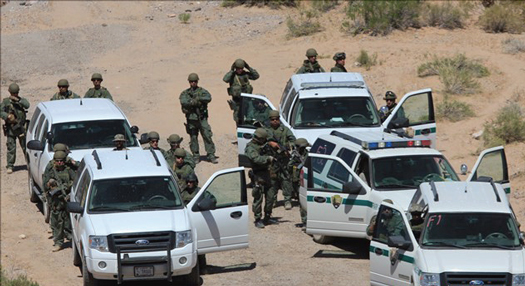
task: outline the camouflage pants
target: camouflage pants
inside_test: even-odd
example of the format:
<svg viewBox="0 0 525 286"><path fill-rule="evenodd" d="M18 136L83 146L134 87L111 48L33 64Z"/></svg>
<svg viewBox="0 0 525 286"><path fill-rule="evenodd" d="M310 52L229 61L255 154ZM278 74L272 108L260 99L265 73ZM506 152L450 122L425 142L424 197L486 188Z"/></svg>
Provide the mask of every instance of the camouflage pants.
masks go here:
<svg viewBox="0 0 525 286"><path fill-rule="evenodd" d="M256 184L252 190L253 201L252 210L254 214L255 221L262 219L262 212L263 198L265 202L264 205L264 209L265 217L271 217L274 202L273 197L274 199L274 195L272 192L272 188L258 184Z"/></svg>
<svg viewBox="0 0 525 286"><path fill-rule="evenodd" d="M300 207L300 213L301 221L305 226L307 218L307 214L306 209L305 210L301 204ZM292 183L293 187L293 192L298 194L299 190L299 182L294 182Z"/></svg>
<svg viewBox="0 0 525 286"><path fill-rule="evenodd" d="M16 160L16 139L18 138L19 143L23 151L24 155L25 155L26 150L25 141L26 140L25 136L25 132L21 131L19 131L9 130L7 137L6 143L7 149L7 156L6 154L7 162L7 168L13 168Z"/></svg>
<svg viewBox="0 0 525 286"><path fill-rule="evenodd" d="M60 246L64 243L65 238L71 239L71 223L69 215L64 207L65 203L62 198L56 196L51 199L50 227L52 229L54 244Z"/></svg>
<svg viewBox="0 0 525 286"><path fill-rule="evenodd" d="M292 194L293 188L291 178L288 171L284 170L285 171L280 171L275 174L275 176L272 176L271 182L271 186L272 192L274 196L274 202L277 202L277 198L278 190L282 189L283 194L285 202L287 201L291 201Z"/></svg>
<svg viewBox="0 0 525 286"><path fill-rule="evenodd" d="M206 152L208 157L215 157L215 147L214 143L212 139L213 134L211 128L206 118L201 120L187 120L187 131L190 136L190 150L194 156L199 156L199 147L198 136L200 132L204 142Z"/></svg>

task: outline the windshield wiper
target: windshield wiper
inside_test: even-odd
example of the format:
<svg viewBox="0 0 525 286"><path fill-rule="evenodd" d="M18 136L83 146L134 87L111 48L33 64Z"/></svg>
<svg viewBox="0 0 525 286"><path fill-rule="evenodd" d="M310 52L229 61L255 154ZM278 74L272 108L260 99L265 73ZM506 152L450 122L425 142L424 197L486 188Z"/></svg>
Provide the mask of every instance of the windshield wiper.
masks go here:
<svg viewBox="0 0 525 286"><path fill-rule="evenodd" d="M512 246L507 246L494 243L481 242L477 242L475 243L471 243L463 245L466 247L472 247L476 246L483 247L494 247L507 250L515 248Z"/></svg>
<svg viewBox="0 0 525 286"><path fill-rule="evenodd" d="M107 206L98 206L90 209L90 211L121 211L126 212L131 211L128 209L115 207Z"/></svg>
<svg viewBox="0 0 525 286"><path fill-rule="evenodd" d="M466 249L466 247L464 246L459 245L445 242L439 241L436 241L432 242L428 242L422 245L425 246L432 246L436 245L443 246L448 246L462 249Z"/></svg>
<svg viewBox="0 0 525 286"><path fill-rule="evenodd" d="M130 208L131 210L135 210L152 209L171 209L175 206L165 206L149 204L144 204L140 205L137 205Z"/></svg>
<svg viewBox="0 0 525 286"><path fill-rule="evenodd" d="M417 188L417 187L412 185L398 184L385 184L383 185L377 185L376 188Z"/></svg>

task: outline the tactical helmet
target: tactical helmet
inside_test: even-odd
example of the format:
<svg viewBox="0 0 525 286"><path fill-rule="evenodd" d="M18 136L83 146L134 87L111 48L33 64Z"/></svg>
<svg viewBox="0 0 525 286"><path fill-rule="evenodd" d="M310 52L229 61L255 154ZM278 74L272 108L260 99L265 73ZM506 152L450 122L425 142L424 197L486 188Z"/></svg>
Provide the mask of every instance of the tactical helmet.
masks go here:
<svg viewBox="0 0 525 286"><path fill-rule="evenodd" d="M177 148L174 152L174 154L176 157L180 157L184 158L186 154L185 150L181 148Z"/></svg>
<svg viewBox="0 0 525 286"><path fill-rule="evenodd" d="M61 151L68 153L69 153L69 149L66 144L61 143L57 143L53 146L53 150L54 152Z"/></svg>
<svg viewBox="0 0 525 286"><path fill-rule="evenodd" d="M333 56L333 60L337 61L340 60L345 60L346 58L346 54L343 52L339 52L337 53Z"/></svg>
<svg viewBox="0 0 525 286"><path fill-rule="evenodd" d="M9 85L8 91L11 93L18 93L20 89L18 85L19 84L13 83Z"/></svg>
<svg viewBox="0 0 525 286"><path fill-rule="evenodd" d="M190 73L188 77L188 81L197 81L199 80L199 76L195 73Z"/></svg>
<svg viewBox="0 0 525 286"><path fill-rule="evenodd" d="M306 53L306 57L308 57L317 56L318 54L316 50L312 48L311 48L307 50Z"/></svg>
<svg viewBox="0 0 525 286"><path fill-rule="evenodd" d="M306 139L304 138L299 138L295 140L294 144L299 147L305 147L310 146L310 145Z"/></svg>
<svg viewBox="0 0 525 286"><path fill-rule="evenodd" d="M113 142L122 141L126 141L125 136L122 134L116 134L114 137Z"/></svg>
<svg viewBox="0 0 525 286"><path fill-rule="evenodd" d="M67 79L61 79L59 80L57 85L60 87L60 86L64 86L69 87L69 83Z"/></svg>
<svg viewBox="0 0 525 286"><path fill-rule="evenodd" d="M245 61L242 59L237 59L236 61L235 59L234 66L236 68L244 68L245 66Z"/></svg>
<svg viewBox="0 0 525 286"><path fill-rule="evenodd" d="M409 207L409 212L411 213L416 212L423 213L424 211L424 207L421 205L417 204L414 204Z"/></svg>
<svg viewBox="0 0 525 286"><path fill-rule="evenodd" d="M394 101L397 97L396 94L391 91L387 91L385 94L385 95L383 99L385 100L390 99L394 99Z"/></svg>
<svg viewBox="0 0 525 286"><path fill-rule="evenodd" d="M180 144L182 142L183 138L182 138L177 134L173 134L169 136L167 140L169 144L174 144L178 143Z"/></svg>
<svg viewBox="0 0 525 286"><path fill-rule="evenodd" d="M268 136L268 135L267 131L263 128L257 128L255 132L254 131L254 136L257 138L261 139L265 139L266 140Z"/></svg>
<svg viewBox="0 0 525 286"><path fill-rule="evenodd" d="M94 73L91 78L92 81L97 79L102 81L103 79L101 74L99 73Z"/></svg>
<svg viewBox="0 0 525 286"><path fill-rule="evenodd" d="M194 172L190 173L190 174L185 177L187 178L185 178L187 182L193 181L191 182L197 182L198 184L198 178Z"/></svg>
<svg viewBox="0 0 525 286"><path fill-rule="evenodd" d="M68 157L67 156L66 152L62 151L56 151L54 154L53 159L56 160L64 160Z"/></svg>
<svg viewBox="0 0 525 286"><path fill-rule="evenodd" d="M279 117L279 112L276 110L271 110L269 113L269 114L268 118L277 117Z"/></svg>
<svg viewBox="0 0 525 286"><path fill-rule="evenodd" d="M150 131L152 132L149 132L147 136L148 136L148 139L151 139L149 140L154 139L159 140L160 138L160 137L159 133L155 131Z"/></svg>

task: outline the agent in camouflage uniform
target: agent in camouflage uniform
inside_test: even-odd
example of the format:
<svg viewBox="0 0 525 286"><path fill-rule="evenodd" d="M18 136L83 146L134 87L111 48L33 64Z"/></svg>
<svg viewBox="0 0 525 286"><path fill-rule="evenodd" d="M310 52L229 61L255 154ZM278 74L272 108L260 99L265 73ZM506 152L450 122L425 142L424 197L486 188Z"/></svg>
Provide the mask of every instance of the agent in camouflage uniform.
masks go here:
<svg viewBox="0 0 525 286"><path fill-rule="evenodd" d="M25 155L26 149L25 141L26 135L26 114L30 104L27 99L19 97L19 87L16 83L12 83L8 89L10 96L9 98L4 98L0 104L0 116L5 122L3 126L4 136L7 136L6 144L7 148L7 173L11 174L13 171L14 164L16 160L16 140L18 140Z"/></svg>
<svg viewBox="0 0 525 286"><path fill-rule="evenodd" d="M249 66L247 62L242 59L238 59L231 65L231 70L227 72L223 78L223 81L229 84L229 88L227 90L228 94L232 96L232 100L228 100L230 107L234 112L234 121L239 123L238 112L240 106L241 98L240 93L253 93L253 88L251 84L250 85L250 80L257 80L260 76L258 72L253 68Z"/></svg>
<svg viewBox="0 0 525 286"><path fill-rule="evenodd" d="M210 126L208 122L208 104L212 101L211 94L205 89L198 86L199 77L196 73L192 73L187 77L191 87L183 91L179 97L183 113L186 115L186 130L190 137L190 149L194 157L195 162L199 162L200 158L198 138L199 131L203 139L208 160L214 164L218 163L217 159L215 156L215 146L212 138L213 134Z"/></svg>
<svg viewBox="0 0 525 286"><path fill-rule="evenodd" d="M113 151L117 151L130 150L125 146L126 144L126 139L124 135L122 134L116 134L114 137L113 141L115 145L115 149L114 147Z"/></svg>
<svg viewBox="0 0 525 286"><path fill-rule="evenodd" d="M149 150L151 149L160 151L164 158L166 158L166 151L158 146L159 141L160 137L159 133L155 131L152 131L147 134L148 139L149 145L150 146L142 148L145 150Z"/></svg>
<svg viewBox="0 0 525 286"><path fill-rule="evenodd" d="M50 216L50 225L53 233L54 247L53 252L59 251L63 248L64 238L71 239L71 224L69 216L66 210L66 204L69 200L69 196L75 175L75 173L72 169L65 165L66 153L62 151L56 151L53 158L55 162L54 168L43 174L44 191L46 195L46 198L50 198L50 207L51 211Z"/></svg>
<svg viewBox="0 0 525 286"><path fill-rule="evenodd" d="M106 98L113 101L113 99L109 91L105 87L101 86L101 82L103 81L102 75L99 73L94 73L91 78L91 80L93 83L94 87L89 89L86 93L85 92L84 98Z"/></svg>
<svg viewBox="0 0 525 286"><path fill-rule="evenodd" d="M289 171L289 151L293 148L293 144L296 139L295 137L289 128L280 124L279 112L275 110L269 111L270 126L266 128L268 135L268 143L274 152L273 156L277 159L272 164L270 169L271 173L271 182L273 191L272 192L274 196L274 202L277 202L277 197L278 189L281 188L283 192L285 209L288 210L292 209L291 199L293 187Z"/></svg>
<svg viewBox="0 0 525 286"><path fill-rule="evenodd" d="M252 191L253 200L252 209L255 220L255 226L258 228L264 228L265 224L277 223L271 216L274 202L274 195L272 192L270 174L269 168L274 159L270 152L269 148L265 148L268 135L267 131L263 128L257 128L252 139L247 145L245 149L245 154L250 160L254 177L254 185ZM265 217L262 221L262 211L263 197L265 201L264 208Z"/></svg>
<svg viewBox="0 0 525 286"><path fill-rule="evenodd" d="M267 105L263 100L256 99L252 99L250 104L249 104L246 112L245 121L246 123L250 123L254 124L254 123L258 122L263 126L265 126L269 124L268 116L271 109Z"/></svg>
<svg viewBox="0 0 525 286"><path fill-rule="evenodd" d="M397 105L396 101L397 97L396 94L391 91L387 91L383 99L386 101L386 105L381 107L379 110L380 118L381 118L381 122L384 122L386 119L392 112L396 107ZM397 113L397 117L404 118L405 114L403 108L401 107Z"/></svg>
<svg viewBox="0 0 525 286"><path fill-rule="evenodd" d="M59 89L59 92L55 93L50 100L60 100L65 99L80 98L77 94L73 92L68 90L69 86L68 80L66 79L63 79L59 80L57 85Z"/></svg>
<svg viewBox="0 0 525 286"><path fill-rule="evenodd" d="M294 148L291 153L289 164L289 171L291 175L292 181L292 198L299 199L300 175L301 171L304 166L308 152L306 149L310 145L306 139L302 138L298 138L294 143ZM302 206L300 206L300 213L303 231L306 227L307 212L305 208L304 210Z"/></svg>
<svg viewBox="0 0 525 286"><path fill-rule="evenodd" d="M185 189L187 184L186 179L190 174L194 172L194 170L184 159L186 153L184 149L179 148L174 151L175 159L175 163L171 166L173 170L177 177L178 178L176 178L179 184L181 190Z"/></svg>
<svg viewBox="0 0 525 286"><path fill-rule="evenodd" d="M193 172L186 177L186 187L181 193L181 198L185 204L188 204L195 196L199 191L201 187L198 187L198 179L195 173Z"/></svg>
<svg viewBox="0 0 525 286"><path fill-rule="evenodd" d="M180 144L182 141L184 139L177 134L171 134L167 140L170 145L170 149L166 151L165 158L168 163L169 166L173 166L175 163L175 155L174 153L176 149L180 148L184 150L186 154L184 158L184 161L190 165L193 169L196 167L196 164L192 155L192 154L181 147Z"/></svg>
<svg viewBox="0 0 525 286"><path fill-rule="evenodd" d="M320 65L317 61L317 55L318 55L315 49L311 48L307 50L306 54L307 60L304 60L302 67L297 71L297 74L312 73L318 73L325 72L325 71Z"/></svg>
<svg viewBox="0 0 525 286"><path fill-rule="evenodd" d="M72 158L68 156L66 156L70 153L71 153L67 145L60 143L56 143L53 147L53 152L62 151L66 153L65 165L70 168L74 171L78 170L79 163ZM46 166L45 169L44 173L46 173L50 171L55 165L55 160L51 159Z"/></svg>
<svg viewBox="0 0 525 286"><path fill-rule="evenodd" d="M333 72L347 72L345 65L346 54L343 52L337 52L333 57L334 61L336 62L334 67L332 67L330 71Z"/></svg>

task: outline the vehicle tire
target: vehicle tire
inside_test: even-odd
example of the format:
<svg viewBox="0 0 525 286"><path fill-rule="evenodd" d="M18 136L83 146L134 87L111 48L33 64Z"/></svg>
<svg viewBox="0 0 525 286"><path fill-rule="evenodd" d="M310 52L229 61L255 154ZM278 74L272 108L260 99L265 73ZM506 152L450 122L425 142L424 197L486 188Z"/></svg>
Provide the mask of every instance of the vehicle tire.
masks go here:
<svg viewBox="0 0 525 286"><path fill-rule="evenodd" d="M75 241L71 241L72 246L73 258L73 265L79 267L83 266L82 265L82 261L79 253L77 249Z"/></svg>
<svg viewBox="0 0 525 286"><path fill-rule="evenodd" d="M83 285L86 286L97 286L99 285L99 281L94 278L91 273L89 273L86 263L82 262L82 267ZM85 261L85 256L83 261Z"/></svg>
<svg viewBox="0 0 525 286"><path fill-rule="evenodd" d="M28 184L30 201L33 203L36 203L40 201L38 196L33 190L34 185L34 181L32 177L30 169L28 169Z"/></svg>
<svg viewBox="0 0 525 286"><path fill-rule="evenodd" d="M48 202L46 201L47 202L42 202L43 204L43 212L45 223L49 223L50 219L50 207Z"/></svg>
<svg viewBox="0 0 525 286"><path fill-rule="evenodd" d="M184 279L185 285L192 286L201 286L200 269L198 261L195 266L192 270L191 273L185 276L184 275Z"/></svg>
<svg viewBox="0 0 525 286"><path fill-rule="evenodd" d="M331 237L323 235L312 235L313 239L316 243L322 244L326 244L330 243L333 239L333 237Z"/></svg>

